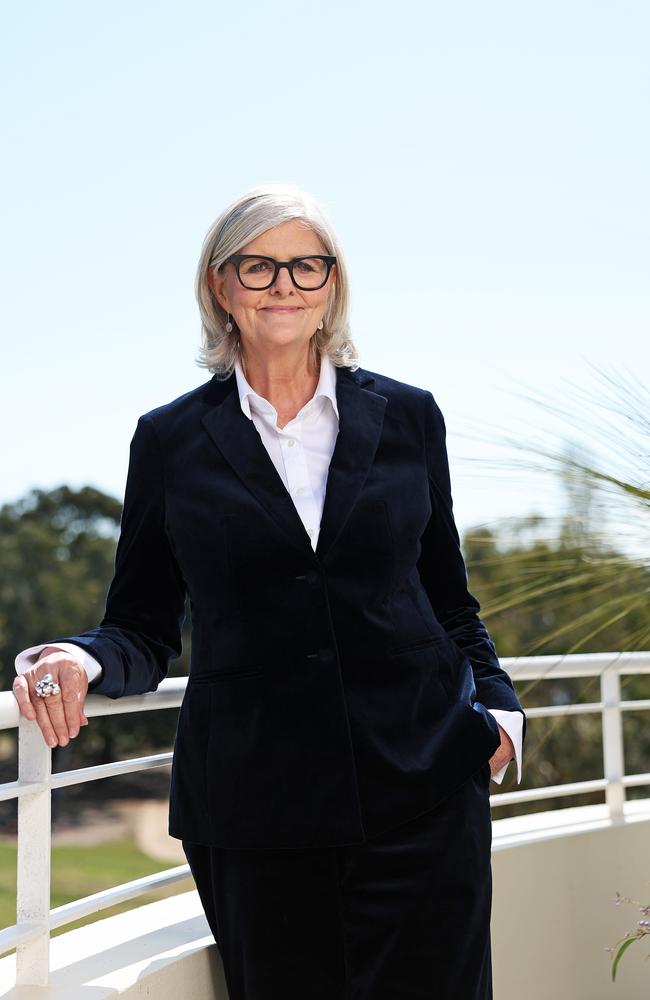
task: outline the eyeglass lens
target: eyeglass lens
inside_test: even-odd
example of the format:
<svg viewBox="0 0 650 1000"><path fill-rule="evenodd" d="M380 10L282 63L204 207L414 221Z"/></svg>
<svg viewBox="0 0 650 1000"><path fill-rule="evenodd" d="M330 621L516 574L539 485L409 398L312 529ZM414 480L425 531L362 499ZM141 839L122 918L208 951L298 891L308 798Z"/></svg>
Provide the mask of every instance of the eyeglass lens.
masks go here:
<svg viewBox="0 0 650 1000"><path fill-rule="evenodd" d="M262 257L258 258L252 257L241 261L239 265L239 276L242 284L251 289L262 289L271 285L273 281L275 269L273 260ZM296 286L305 290L320 288L326 280L328 268L327 262L316 257L312 258L304 258L293 262L291 269L292 276Z"/></svg>

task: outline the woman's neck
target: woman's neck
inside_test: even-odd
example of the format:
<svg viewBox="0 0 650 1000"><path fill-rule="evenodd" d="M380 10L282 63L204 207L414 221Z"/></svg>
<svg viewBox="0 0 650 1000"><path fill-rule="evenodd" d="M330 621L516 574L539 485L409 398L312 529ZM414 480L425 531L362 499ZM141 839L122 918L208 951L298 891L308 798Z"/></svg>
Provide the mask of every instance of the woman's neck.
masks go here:
<svg viewBox="0 0 650 1000"><path fill-rule="evenodd" d="M247 381L255 391L273 406L278 414L277 423L279 427L284 427L314 395L319 379L319 372L312 372L309 363L309 350L299 356L287 357L262 357L255 352L245 351L243 368Z"/></svg>

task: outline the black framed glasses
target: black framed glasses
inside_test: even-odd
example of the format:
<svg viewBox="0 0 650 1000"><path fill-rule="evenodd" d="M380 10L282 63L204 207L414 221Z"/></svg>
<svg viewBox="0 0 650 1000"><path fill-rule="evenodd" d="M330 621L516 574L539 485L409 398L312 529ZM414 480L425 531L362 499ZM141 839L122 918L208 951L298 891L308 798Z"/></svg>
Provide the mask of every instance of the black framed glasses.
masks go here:
<svg viewBox="0 0 650 1000"><path fill-rule="evenodd" d="M246 254L236 254L230 256L224 263L230 262L235 266L238 278L243 287L252 290L264 290L270 288L275 281L281 268L286 267L296 288L300 290L317 290L324 286L336 261L336 257L331 255L322 255L300 256L287 261L278 261L271 257Z"/></svg>

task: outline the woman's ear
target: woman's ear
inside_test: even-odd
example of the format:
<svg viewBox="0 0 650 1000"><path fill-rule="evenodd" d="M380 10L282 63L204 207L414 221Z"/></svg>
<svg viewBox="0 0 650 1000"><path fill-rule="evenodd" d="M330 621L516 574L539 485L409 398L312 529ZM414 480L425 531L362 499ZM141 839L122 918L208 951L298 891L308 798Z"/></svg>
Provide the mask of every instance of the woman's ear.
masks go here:
<svg viewBox="0 0 650 1000"><path fill-rule="evenodd" d="M225 276L219 271L210 270L208 274L208 283L219 304L226 312L230 312L228 298L225 289Z"/></svg>
<svg viewBox="0 0 650 1000"><path fill-rule="evenodd" d="M327 309L331 306L334 299L335 294L336 290L336 277L334 276L331 280L328 292L327 303Z"/></svg>

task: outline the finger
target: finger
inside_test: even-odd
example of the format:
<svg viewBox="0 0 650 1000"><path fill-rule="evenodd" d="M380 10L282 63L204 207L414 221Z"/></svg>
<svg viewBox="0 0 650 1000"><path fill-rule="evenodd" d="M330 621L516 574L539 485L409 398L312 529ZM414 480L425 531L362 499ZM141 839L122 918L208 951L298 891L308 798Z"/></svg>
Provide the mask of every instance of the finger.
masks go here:
<svg viewBox="0 0 650 1000"><path fill-rule="evenodd" d="M33 696L33 703L36 713L36 720L41 730L45 742L51 747L57 746L58 739L51 722L49 713L44 703L49 699L40 697L34 691Z"/></svg>
<svg viewBox="0 0 650 1000"><path fill-rule="evenodd" d="M47 743L52 747L58 744L65 746L69 741L69 735L63 706L61 693L48 695L44 697L39 696L34 688L33 696L37 714L37 720ZM54 682L59 682L58 670L51 665L49 672ZM33 685L40 679L35 673L30 679Z"/></svg>
<svg viewBox="0 0 650 1000"><path fill-rule="evenodd" d="M66 746L70 738L62 697L62 693L58 694L53 694L41 699L41 701L46 703L45 707L49 717L51 725L54 730L59 745Z"/></svg>
<svg viewBox="0 0 650 1000"><path fill-rule="evenodd" d="M59 683L61 687L61 695L66 726L70 738L77 737L81 723L80 682L78 671L62 669L59 672Z"/></svg>
<svg viewBox="0 0 650 1000"><path fill-rule="evenodd" d="M36 713L33 705L30 699L29 687L26 677L19 675L14 679L12 689L20 710L24 717L33 721L36 717Z"/></svg>

